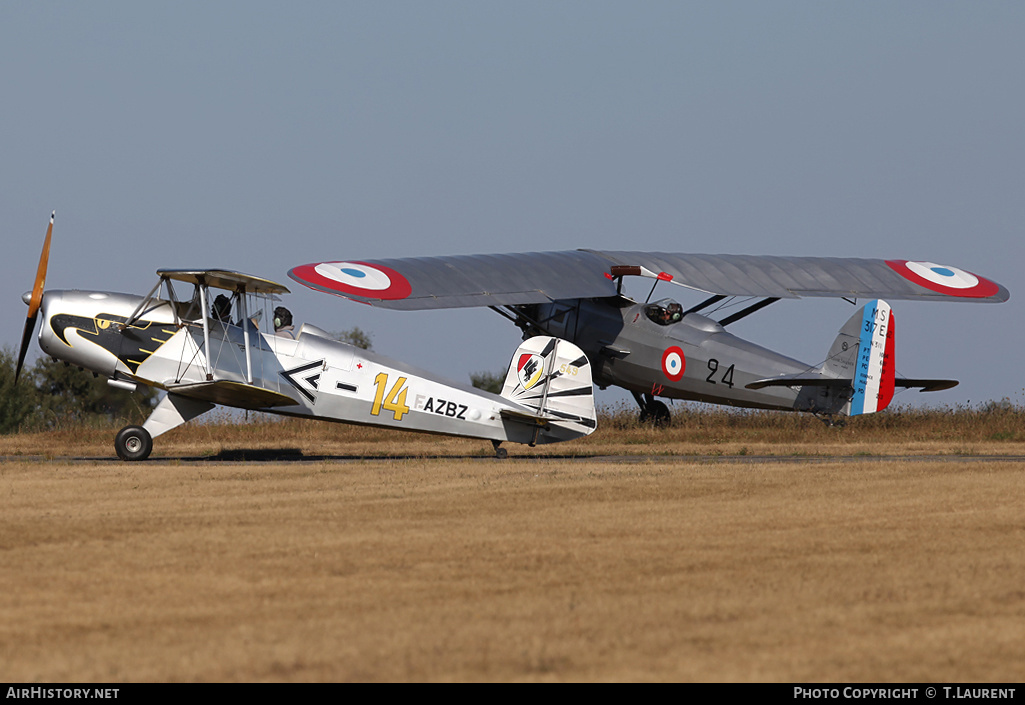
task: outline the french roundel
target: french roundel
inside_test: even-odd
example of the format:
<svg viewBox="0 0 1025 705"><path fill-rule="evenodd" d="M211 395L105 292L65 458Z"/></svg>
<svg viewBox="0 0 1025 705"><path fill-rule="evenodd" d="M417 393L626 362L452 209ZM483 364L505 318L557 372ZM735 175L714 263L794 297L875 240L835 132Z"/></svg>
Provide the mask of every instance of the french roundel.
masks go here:
<svg viewBox="0 0 1025 705"><path fill-rule="evenodd" d="M999 288L995 283L959 268L923 261L887 260L887 264L900 275L912 282L935 292L957 297L984 298L996 294Z"/></svg>
<svg viewBox="0 0 1025 705"><path fill-rule="evenodd" d="M666 349L662 357L662 370L668 379L674 382L679 381L684 374L686 363L682 349L677 346L672 346Z"/></svg>
<svg viewBox="0 0 1025 705"><path fill-rule="evenodd" d="M388 267L361 262L324 262L317 264L303 265L295 268L294 272L301 280L330 291L367 298L391 300L403 299L409 296L411 289L409 282L398 272Z"/></svg>

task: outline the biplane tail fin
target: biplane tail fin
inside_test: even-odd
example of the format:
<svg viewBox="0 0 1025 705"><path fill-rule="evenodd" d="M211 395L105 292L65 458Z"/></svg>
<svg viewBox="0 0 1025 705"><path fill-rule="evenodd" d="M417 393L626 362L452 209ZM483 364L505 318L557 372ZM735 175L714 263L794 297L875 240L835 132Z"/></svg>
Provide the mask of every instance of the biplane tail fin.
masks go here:
<svg viewBox="0 0 1025 705"><path fill-rule="evenodd" d="M556 429L567 438L591 434L596 428L596 413L593 398L592 376L589 361L580 348L568 341L553 337L537 336L524 341L513 355L500 396L530 410L521 420ZM515 418L521 415L511 411L508 416Z"/></svg>

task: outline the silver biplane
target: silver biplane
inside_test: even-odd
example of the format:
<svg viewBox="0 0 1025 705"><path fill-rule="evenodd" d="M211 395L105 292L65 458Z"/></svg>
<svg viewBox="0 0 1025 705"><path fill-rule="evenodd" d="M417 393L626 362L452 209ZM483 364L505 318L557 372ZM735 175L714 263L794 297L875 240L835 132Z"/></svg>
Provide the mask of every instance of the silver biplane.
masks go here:
<svg viewBox="0 0 1025 705"><path fill-rule="evenodd" d="M947 389L957 384L955 380L907 379L895 374L894 312L885 299L942 301L1005 302L1010 295L1002 285L959 268L922 261L869 259L687 254L580 250L556 252L317 262L292 268L289 277L313 289L384 308L407 310L487 306L512 321L528 336L544 334L575 342L592 362L594 382L602 388L615 385L630 391L640 407L640 419L662 424L670 422L669 408L658 398L689 400L742 407L810 412L831 423L848 416L883 410L891 402L896 388ZM830 297L867 300L841 328L823 360L814 364L801 362L737 337L726 327L778 300L802 297ZM623 281L652 282L648 297L640 302L624 294ZM657 285L699 298L686 308L674 296L652 300ZM743 306L725 314L727 304Z"/></svg>
<svg viewBox="0 0 1025 705"><path fill-rule="evenodd" d="M146 296L100 291L44 291L53 221L51 217L33 291L24 296L29 309L16 371L19 375L38 317L42 318L38 339L41 349L51 356L103 376L114 386L133 391L141 383L167 392L143 425L126 427L116 435L115 450L123 460L147 459L155 438L219 405L278 414L490 440L499 458L507 456L504 440L532 445L564 441L590 434L596 426L589 361L576 345L550 336L535 336L523 342L514 354L500 395L449 382L371 352L334 340L324 331L306 322L295 334L281 335L268 323L284 313L275 304L289 289L273 281L228 270L157 270L158 282Z"/></svg>

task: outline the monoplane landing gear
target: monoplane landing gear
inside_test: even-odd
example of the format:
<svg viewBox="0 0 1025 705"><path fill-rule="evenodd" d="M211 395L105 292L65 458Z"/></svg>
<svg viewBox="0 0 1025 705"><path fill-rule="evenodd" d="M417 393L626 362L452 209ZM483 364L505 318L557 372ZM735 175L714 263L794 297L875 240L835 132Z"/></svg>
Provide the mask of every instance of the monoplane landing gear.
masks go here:
<svg viewBox="0 0 1025 705"><path fill-rule="evenodd" d="M508 449L500 447L501 441L491 440L494 448L496 459L504 459L508 457Z"/></svg>
<svg viewBox="0 0 1025 705"><path fill-rule="evenodd" d="M115 438L115 447L117 454L122 460L131 461L146 460L152 451L153 441L150 433L140 426L129 426L122 429Z"/></svg>
<svg viewBox="0 0 1025 705"><path fill-rule="evenodd" d="M671 415L669 410L665 403L655 399L649 394L640 395L634 391L633 395L640 407L639 423L644 424L651 424L656 427L660 428L669 427L671 424Z"/></svg>

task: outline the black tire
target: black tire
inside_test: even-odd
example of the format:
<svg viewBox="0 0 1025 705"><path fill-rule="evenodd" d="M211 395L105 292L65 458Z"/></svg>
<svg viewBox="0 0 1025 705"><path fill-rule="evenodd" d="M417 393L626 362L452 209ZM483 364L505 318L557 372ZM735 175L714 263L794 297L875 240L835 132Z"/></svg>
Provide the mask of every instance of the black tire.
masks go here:
<svg viewBox="0 0 1025 705"><path fill-rule="evenodd" d="M656 427L661 428L669 427L671 424L671 415L667 406L662 401L654 400L647 404L640 412L639 420L641 424L649 423Z"/></svg>
<svg viewBox="0 0 1025 705"><path fill-rule="evenodd" d="M140 426L128 426L119 431L115 439L115 447L118 457L126 461L139 461L148 458L152 450L153 441L150 433Z"/></svg>

